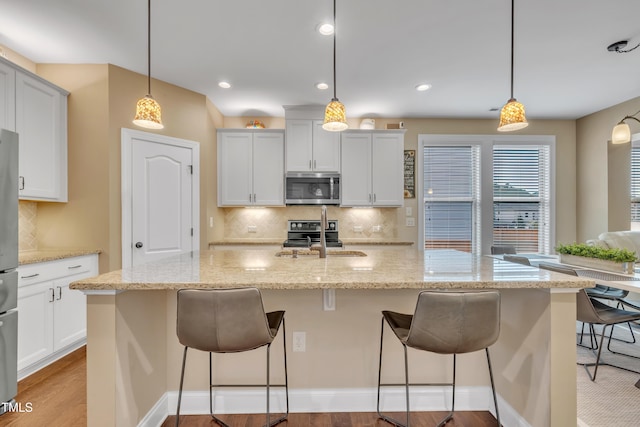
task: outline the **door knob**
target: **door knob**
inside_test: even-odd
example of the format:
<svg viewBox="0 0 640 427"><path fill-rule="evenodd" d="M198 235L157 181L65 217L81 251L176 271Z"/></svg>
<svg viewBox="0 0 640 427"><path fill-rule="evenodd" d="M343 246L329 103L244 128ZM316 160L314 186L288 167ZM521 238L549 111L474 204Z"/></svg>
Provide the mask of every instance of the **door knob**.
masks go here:
<svg viewBox="0 0 640 427"><path fill-rule="evenodd" d="M136 249L137 247L138 249L143 247L143 243L141 242L137 242L135 245Z"/></svg>

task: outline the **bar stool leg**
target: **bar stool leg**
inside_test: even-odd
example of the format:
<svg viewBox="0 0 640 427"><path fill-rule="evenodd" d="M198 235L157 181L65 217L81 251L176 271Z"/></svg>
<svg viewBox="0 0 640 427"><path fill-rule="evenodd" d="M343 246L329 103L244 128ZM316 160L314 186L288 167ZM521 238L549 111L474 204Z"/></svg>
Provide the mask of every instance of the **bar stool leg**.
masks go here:
<svg viewBox="0 0 640 427"><path fill-rule="evenodd" d="M188 347L185 346L183 354L183 359L182 363L181 376L179 390L178 401L177 405L176 416L175 427L178 427L179 423L179 420L181 401L183 387L183 383L185 370L185 366Z"/></svg>
<svg viewBox="0 0 640 427"><path fill-rule="evenodd" d="M489 374L491 382L492 391L494 402L496 413L497 424L499 427L501 426L498 407L497 399L494 381L492 370L492 367L490 359L489 350L487 347L485 350L486 354L489 372Z"/></svg>
<svg viewBox="0 0 640 427"><path fill-rule="evenodd" d="M452 419L454 411L455 411L455 394L456 372L456 355L454 352L453 357L453 370L452 393L452 406L451 410L447 416L440 421L437 425L437 427L441 427L446 424L446 423Z"/></svg>
<svg viewBox="0 0 640 427"><path fill-rule="evenodd" d="M408 364L408 357L407 346L403 344L404 353L405 371L405 384L406 406L406 427L410 427L410 410L409 391L409 387Z"/></svg>

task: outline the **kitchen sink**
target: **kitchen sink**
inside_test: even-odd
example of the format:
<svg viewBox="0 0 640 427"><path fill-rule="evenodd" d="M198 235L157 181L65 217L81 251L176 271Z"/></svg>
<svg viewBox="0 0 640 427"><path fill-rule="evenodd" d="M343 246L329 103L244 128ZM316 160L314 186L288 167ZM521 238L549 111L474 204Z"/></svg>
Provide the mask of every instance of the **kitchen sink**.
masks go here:
<svg viewBox="0 0 640 427"><path fill-rule="evenodd" d="M302 257L309 257L313 256L318 257L320 252L316 250L302 249L294 250L296 249L287 249L279 251L275 255L278 257L295 257L294 252L297 252L297 256ZM352 250L330 249L326 249L327 256L348 257L363 257L368 255L361 251Z"/></svg>

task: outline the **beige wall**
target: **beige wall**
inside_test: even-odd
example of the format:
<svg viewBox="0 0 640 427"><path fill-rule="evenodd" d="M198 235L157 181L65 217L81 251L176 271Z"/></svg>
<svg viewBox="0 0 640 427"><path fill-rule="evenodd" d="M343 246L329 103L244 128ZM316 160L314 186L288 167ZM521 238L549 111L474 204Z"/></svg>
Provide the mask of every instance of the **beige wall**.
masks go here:
<svg viewBox="0 0 640 427"><path fill-rule="evenodd" d="M597 237L601 232L629 229L629 158L624 152L629 149L629 145L614 147L610 142L612 128L625 116L640 110L640 98L636 98L581 118L576 123L576 131L577 193L577 212L576 219L578 231L576 240L583 241ZM640 125L633 121L628 121L633 133L640 131Z"/></svg>
<svg viewBox="0 0 640 427"><path fill-rule="evenodd" d="M40 248L55 247L88 247L101 249L100 272L117 269L121 267L120 138L121 128L137 128L131 123L137 99L146 94L146 77L113 65L38 65L38 74L71 92L69 99L69 202L65 204L51 203L40 203L38 211L38 238ZM222 124L222 116L205 96L154 79L151 91L162 107L165 127L162 131L147 131L194 141L200 142L201 168L201 244L206 247L209 229L204 224L212 209L217 210L209 201L215 192L215 182L211 179L215 174L215 126Z"/></svg>

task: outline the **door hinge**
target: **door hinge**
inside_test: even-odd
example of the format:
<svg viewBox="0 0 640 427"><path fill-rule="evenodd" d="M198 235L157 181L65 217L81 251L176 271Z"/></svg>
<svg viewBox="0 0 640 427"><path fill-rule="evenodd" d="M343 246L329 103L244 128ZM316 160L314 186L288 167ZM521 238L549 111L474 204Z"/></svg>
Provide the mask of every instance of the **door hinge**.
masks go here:
<svg viewBox="0 0 640 427"><path fill-rule="evenodd" d="M193 175L193 165L188 165L188 168L191 175Z"/></svg>

